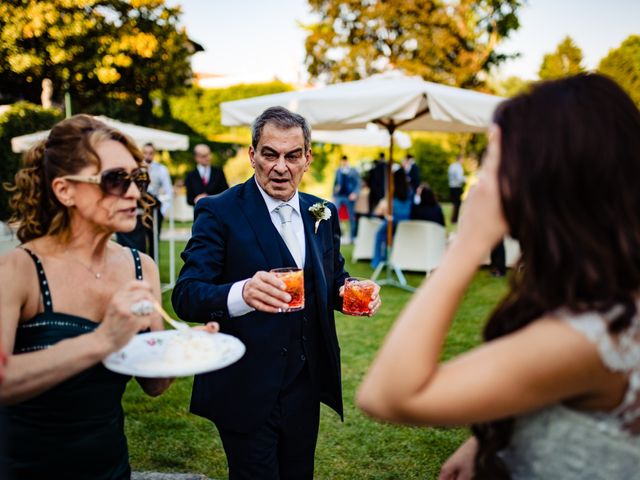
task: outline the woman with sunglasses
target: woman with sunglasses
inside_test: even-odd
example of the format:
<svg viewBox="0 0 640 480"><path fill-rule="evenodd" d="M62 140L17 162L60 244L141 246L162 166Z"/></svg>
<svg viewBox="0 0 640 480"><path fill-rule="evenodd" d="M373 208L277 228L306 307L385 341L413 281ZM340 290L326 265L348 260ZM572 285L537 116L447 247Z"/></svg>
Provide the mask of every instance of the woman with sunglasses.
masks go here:
<svg viewBox="0 0 640 480"><path fill-rule="evenodd" d="M639 478L640 452L640 187L640 112L626 93L610 79L593 73L534 85L529 91L502 103L496 110L487 153L477 182L464 205L457 235L439 266L404 309L360 387L358 402L365 411L384 420L421 425L473 425L473 436L443 465L440 480L499 479L625 480ZM522 256L510 283L510 290L491 315L484 331L486 344L439 364L444 342L464 293L489 250L508 233L520 241Z"/></svg>
<svg viewBox="0 0 640 480"><path fill-rule="evenodd" d="M47 139L25 154L25 167L16 174L11 204L22 245L0 258L0 321L2 349L10 353L0 393L8 436L8 450L3 461L16 480L37 478L130 479L130 471L121 399L129 377L107 371L100 362L104 357L124 346L137 333L146 329L162 330L162 320L153 310L153 302L161 300L158 269L150 258L110 241L114 232L132 230L136 223L136 205L139 200L148 208L146 189L149 182L139 151L129 138L87 115L78 115L54 125ZM155 397L168 388L171 379L136 379L147 394Z"/></svg>

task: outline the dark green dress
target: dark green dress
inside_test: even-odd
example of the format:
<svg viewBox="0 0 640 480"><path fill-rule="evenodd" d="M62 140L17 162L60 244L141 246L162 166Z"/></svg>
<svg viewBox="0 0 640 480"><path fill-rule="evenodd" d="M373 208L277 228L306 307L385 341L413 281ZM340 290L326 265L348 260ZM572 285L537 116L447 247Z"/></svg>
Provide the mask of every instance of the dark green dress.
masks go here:
<svg viewBox="0 0 640 480"><path fill-rule="evenodd" d="M111 372L100 363L76 375L35 397L4 409L3 413L8 435L6 462L14 480L58 478L68 480L112 480L129 479L131 474L126 438L124 432L124 418L121 401L129 377ZM55 312L47 280L40 260L31 252L25 249L34 260L38 274L44 307L44 311L29 321L19 325L16 334L14 355L48 348L61 340L76 337L93 331L99 324L81 317ZM143 278L139 254L136 250L132 250L138 280Z"/></svg>

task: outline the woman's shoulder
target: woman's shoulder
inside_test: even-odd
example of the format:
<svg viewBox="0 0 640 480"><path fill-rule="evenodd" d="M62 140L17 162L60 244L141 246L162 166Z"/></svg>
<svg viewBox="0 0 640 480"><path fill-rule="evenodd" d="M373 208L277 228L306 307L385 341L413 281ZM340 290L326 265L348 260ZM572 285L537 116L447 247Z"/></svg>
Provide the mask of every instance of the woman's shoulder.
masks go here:
<svg viewBox="0 0 640 480"><path fill-rule="evenodd" d="M609 332L609 325L621 312L621 306L616 306L604 313L591 311L576 313L565 308L557 310L555 314L559 321L567 325L580 334L596 347L604 364L612 371L628 371L640 369L640 319L637 311L631 319L630 326L616 333Z"/></svg>

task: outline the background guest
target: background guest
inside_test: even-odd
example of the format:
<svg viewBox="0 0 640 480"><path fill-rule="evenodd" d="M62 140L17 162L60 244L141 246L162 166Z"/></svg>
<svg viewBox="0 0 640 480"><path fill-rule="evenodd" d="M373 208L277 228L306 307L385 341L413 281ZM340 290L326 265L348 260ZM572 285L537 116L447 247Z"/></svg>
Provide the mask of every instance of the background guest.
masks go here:
<svg viewBox="0 0 640 480"><path fill-rule="evenodd" d="M402 162L402 166L406 173L409 184L411 191L415 193L420 185L421 179L420 171L418 166L415 161L413 155L409 153Z"/></svg>
<svg viewBox="0 0 640 480"><path fill-rule="evenodd" d="M336 172L333 191L335 204L338 211L344 205L348 213L350 229L350 241L352 242L356 235L356 219L354 207L360 190L360 178L357 170L349 165L348 157L344 154L341 159L340 166Z"/></svg>
<svg viewBox="0 0 640 480"><path fill-rule="evenodd" d="M163 221L168 214L172 206L173 198L173 188L168 168L161 163L155 161L155 149L152 143L148 143L143 146L142 152L149 173L150 181L148 192L156 201L153 212L153 223L156 227L156 238L153 237L153 228L147 230L147 238L150 246L149 251L151 257L156 258L154 249L154 245L159 242Z"/></svg>
<svg viewBox="0 0 640 480"><path fill-rule="evenodd" d="M397 168L393 174L393 180L394 184L392 205L393 209L393 219L392 226L394 233L398 222L409 219L413 200L409 188L406 175L402 168ZM377 216L382 216L385 220L377 232L375 241L374 254L370 265L375 269L382 261L386 261L387 255L387 226L389 219L386 199L382 199L378 204L377 210L373 213Z"/></svg>
<svg viewBox="0 0 640 480"><path fill-rule="evenodd" d="M466 179L461 161L463 156L458 156L454 162L449 165L448 170L448 181L450 196L450 200L453 206L450 220L452 224L456 224L458 220L459 211L461 203L461 199Z"/></svg>
<svg viewBox="0 0 640 480"><path fill-rule="evenodd" d="M361 185L360 190L358 196L354 205L354 209L356 220L356 226L355 237L358 233L358 225L360 217L364 216L367 217L370 215L369 204L369 200L370 190L369 186L367 182L367 177L361 179Z"/></svg>
<svg viewBox="0 0 640 480"><path fill-rule="evenodd" d="M226 190L228 186L224 173L222 169L211 165L212 156L209 146L205 144L199 144L194 147L194 156L196 163L196 169L189 172L185 179L186 195L188 204L194 206L196 202L205 197L211 195L215 195Z"/></svg>
<svg viewBox="0 0 640 480"><path fill-rule="evenodd" d="M434 222L439 224L445 227L445 221L442 209L436 198L434 193L428 185L422 182L417 188L411 208L410 219L415 220L422 220Z"/></svg>
<svg viewBox="0 0 640 480"><path fill-rule="evenodd" d="M367 180L370 189L369 198L369 211L373 216L375 210L381 199L385 198L386 186L386 172L387 164L384 152L380 152L378 159L374 162L373 166L367 175Z"/></svg>

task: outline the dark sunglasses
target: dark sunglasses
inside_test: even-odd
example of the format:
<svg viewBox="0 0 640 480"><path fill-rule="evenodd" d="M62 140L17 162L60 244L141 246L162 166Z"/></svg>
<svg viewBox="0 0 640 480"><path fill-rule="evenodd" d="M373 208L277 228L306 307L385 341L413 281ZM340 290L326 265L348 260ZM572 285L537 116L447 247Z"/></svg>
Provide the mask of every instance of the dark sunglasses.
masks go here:
<svg viewBox="0 0 640 480"><path fill-rule="evenodd" d="M147 170L143 168L134 169L130 174L123 168L115 168L106 170L97 175L92 176L72 175L63 176L60 178L68 180L99 185L102 191L106 194L121 197L125 196L132 182L134 182L141 194L146 192L150 182L150 178Z"/></svg>

